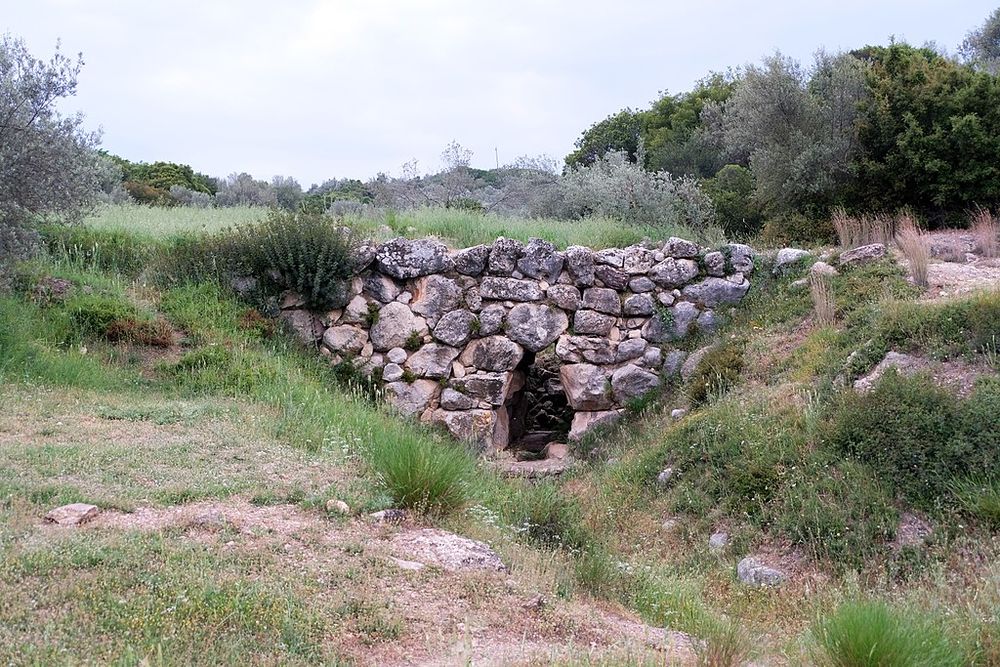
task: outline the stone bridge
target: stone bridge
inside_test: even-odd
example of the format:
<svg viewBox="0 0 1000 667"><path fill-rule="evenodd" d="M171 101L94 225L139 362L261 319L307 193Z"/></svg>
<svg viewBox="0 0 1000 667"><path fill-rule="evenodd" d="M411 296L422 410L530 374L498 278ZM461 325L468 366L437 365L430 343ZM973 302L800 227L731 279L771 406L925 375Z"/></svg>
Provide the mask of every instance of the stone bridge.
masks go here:
<svg viewBox="0 0 1000 667"><path fill-rule="evenodd" d="M453 251L436 239L397 239L362 249L346 307L326 313L307 313L292 295L284 300L282 316L332 360L354 359L383 383L386 397L400 412L444 425L453 436L488 449L561 438L580 439L591 427L616 421L628 403L654 390L677 374L685 355L674 344L695 332L713 332L727 308L739 303L747 292L755 261L750 247L733 243L711 251L685 239L671 238L661 246L642 245L596 251L576 245L559 252L551 244L534 238L528 243L499 237L494 243Z"/></svg>

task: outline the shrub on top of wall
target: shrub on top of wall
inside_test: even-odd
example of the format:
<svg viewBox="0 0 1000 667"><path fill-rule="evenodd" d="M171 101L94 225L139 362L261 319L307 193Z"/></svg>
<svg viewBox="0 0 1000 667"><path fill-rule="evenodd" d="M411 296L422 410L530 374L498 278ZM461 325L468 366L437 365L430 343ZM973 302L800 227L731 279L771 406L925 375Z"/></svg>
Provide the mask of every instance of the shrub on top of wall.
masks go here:
<svg viewBox="0 0 1000 667"><path fill-rule="evenodd" d="M228 286L235 278L255 277L263 291L270 294L286 290L294 291L304 299L309 309L324 310L344 306L347 298L347 282L353 272L352 250L355 243L354 233L328 216L310 213L273 211L264 221L208 236L182 238L175 241L165 255L163 263L168 282L200 281L211 279Z"/></svg>

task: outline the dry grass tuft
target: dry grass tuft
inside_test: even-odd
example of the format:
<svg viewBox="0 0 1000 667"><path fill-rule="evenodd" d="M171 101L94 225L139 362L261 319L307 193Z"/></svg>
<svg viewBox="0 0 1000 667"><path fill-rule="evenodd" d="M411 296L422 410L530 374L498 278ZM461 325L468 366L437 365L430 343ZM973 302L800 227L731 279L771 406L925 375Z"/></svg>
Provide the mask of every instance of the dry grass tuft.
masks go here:
<svg viewBox="0 0 1000 667"><path fill-rule="evenodd" d="M810 294L814 305L814 310L817 322L822 326L832 325L835 321L836 312L835 297L830 282L829 277L812 271L809 277Z"/></svg>
<svg viewBox="0 0 1000 667"><path fill-rule="evenodd" d="M896 243L908 261L914 282L918 286L924 287L928 286L928 265L930 257L930 245L926 237L919 229L913 218L908 215L904 215L900 217L897 227Z"/></svg>
<svg viewBox="0 0 1000 667"><path fill-rule="evenodd" d="M978 208L972 215L971 229L974 237L977 250L985 257L990 258L1000 256L1000 217L992 215L988 209Z"/></svg>
<svg viewBox="0 0 1000 667"><path fill-rule="evenodd" d="M846 251L860 246L876 243L887 245L892 241L896 221L893 217L885 214L854 216L849 215L843 207L837 207L833 212L831 221L837 234L840 246Z"/></svg>

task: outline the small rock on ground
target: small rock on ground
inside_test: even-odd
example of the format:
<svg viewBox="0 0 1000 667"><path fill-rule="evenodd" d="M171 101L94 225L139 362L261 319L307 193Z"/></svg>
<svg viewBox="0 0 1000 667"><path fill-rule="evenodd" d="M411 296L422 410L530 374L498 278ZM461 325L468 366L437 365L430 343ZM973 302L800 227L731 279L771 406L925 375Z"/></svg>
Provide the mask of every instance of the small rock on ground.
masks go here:
<svg viewBox="0 0 1000 667"><path fill-rule="evenodd" d="M338 513L344 515L350 514L350 508L344 501L337 499L329 499L326 504L326 510L330 513Z"/></svg>
<svg viewBox="0 0 1000 667"><path fill-rule="evenodd" d="M387 509L371 513L367 516L372 520L381 523L400 523L404 521L406 517L406 513L405 510L397 509Z"/></svg>
<svg viewBox="0 0 1000 667"><path fill-rule="evenodd" d="M391 538L394 550L410 559L428 565L434 565L451 572L480 570L498 572L507 570L498 554L484 543L457 535L440 529L426 528L402 532Z"/></svg>
<svg viewBox="0 0 1000 667"><path fill-rule="evenodd" d="M777 569L766 565L751 557L746 557L739 562L737 566L737 574L740 581L748 585L761 587L766 586L775 586L780 584L787 580L787 574Z"/></svg>
<svg viewBox="0 0 1000 667"><path fill-rule="evenodd" d="M728 545L729 541L728 533L724 532L716 532L710 536L708 543L711 551L720 551Z"/></svg>
<svg viewBox="0 0 1000 667"><path fill-rule="evenodd" d="M46 522L53 523L60 525L78 525L83 524L93 519L101 512L97 506L84 503L73 503L53 509L44 516Z"/></svg>
<svg viewBox="0 0 1000 667"><path fill-rule="evenodd" d="M661 486L666 486L669 484L675 473L674 467L666 467L658 474L657 479L657 484Z"/></svg>

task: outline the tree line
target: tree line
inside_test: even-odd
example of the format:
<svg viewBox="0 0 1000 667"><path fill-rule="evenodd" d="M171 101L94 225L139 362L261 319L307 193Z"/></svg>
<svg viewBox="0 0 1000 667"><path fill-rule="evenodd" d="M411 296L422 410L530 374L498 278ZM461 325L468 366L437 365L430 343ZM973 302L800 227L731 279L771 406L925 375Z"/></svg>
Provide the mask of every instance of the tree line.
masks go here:
<svg viewBox="0 0 1000 667"><path fill-rule="evenodd" d="M698 177L715 204L719 222L731 233L755 233L769 220L776 226L800 226L822 234L831 209L839 206L855 212L908 209L934 224L947 224L974 207L997 207L1000 199L1000 14L997 8L978 29L971 31L954 56L933 45L918 47L892 40L887 46L869 46L833 55L820 50L808 68L778 52L759 63L705 77L689 92L672 95L665 92L645 110L623 109L585 130L565 160L567 170L586 165L611 152L623 152L646 169Z"/></svg>

